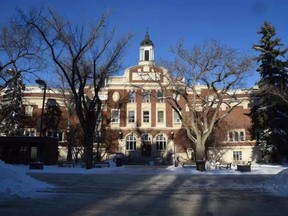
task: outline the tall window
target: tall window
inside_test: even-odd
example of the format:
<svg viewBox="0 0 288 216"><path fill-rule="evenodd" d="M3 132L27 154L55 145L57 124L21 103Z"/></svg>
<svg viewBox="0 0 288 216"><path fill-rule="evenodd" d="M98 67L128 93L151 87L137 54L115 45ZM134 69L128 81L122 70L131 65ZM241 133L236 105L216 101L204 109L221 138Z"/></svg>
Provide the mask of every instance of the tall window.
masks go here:
<svg viewBox="0 0 288 216"><path fill-rule="evenodd" d="M128 135L126 139L126 150L129 151L135 151L136 149L136 138L132 135Z"/></svg>
<svg viewBox="0 0 288 216"><path fill-rule="evenodd" d="M233 160L238 160L236 161L242 160L242 151L233 151Z"/></svg>
<svg viewBox="0 0 288 216"><path fill-rule="evenodd" d="M164 93L161 91L157 91L157 102L160 103L164 103Z"/></svg>
<svg viewBox="0 0 288 216"><path fill-rule="evenodd" d="M167 143L166 140L165 136L161 134L162 135L158 135L156 138L156 146L157 150L163 151L161 150L166 150Z"/></svg>
<svg viewBox="0 0 288 216"><path fill-rule="evenodd" d="M32 128L25 128L23 132L23 135L26 136L35 136L36 134L36 129Z"/></svg>
<svg viewBox="0 0 288 216"><path fill-rule="evenodd" d="M31 106L27 105L29 106L25 106L25 115L28 116L32 116L33 114L33 106Z"/></svg>
<svg viewBox="0 0 288 216"><path fill-rule="evenodd" d="M49 137L53 137L59 139L57 140L61 142L64 141L63 132L55 131L51 130L47 132L47 136Z"/></svg>
<svg viewBox="0 0 288 216"><path fill-rule="evenodd" d="M232 142L245 141L246 139L245 134L245 130L232 130L234 131L229 131L228 134L228 141Z"/></svg>
<svg viewBox="0 0 288 216"><path fill-rule="evenodd" d="M120 120L119 115L120 115L119 110L112 110L111 113L111 122L114 123L119 123L119 118Z"/></svg>
<svg viewBox="0 0 288 216"><path fill-rule="evenodd" d="M135 111L131 110L133 111L129 110L131 111L128 111L128 122L130 123L134 123L135 121Z"/></svg>
<svg viewBox="0 0 288 216"><path fill-rule="evenodd" d="M181 123L181 120L179 114L174 110L173 109L174 123Z"/></svg>
<svg viewBox="0 0 288 216"><path fill-rule="evenodd" d="M129 92L128 95L128 102L131 103L135 103L136 99L136 93L134 92Z"/></svg>
<svg viewBox="0 0 288 216"><path fill-rule="evenodd" d="M148 61L149 61L149 50L145 50L145 59L143 60Z"/></svg>
<svg viewBox="0 0 288 216"><path fill-rule="evenodd" d="M149 123L150 121L150 115L149 111L143 111L143 122L145 123Z"/></svg>
<svg viewBox="0 0 288 216"><path fill-rule="evenodd" d="M157 114L157 122L160 123L164 123L164 111L160 110L162 111L158 111Z"/></svg>
<svg viewBox="0 0 288 216"><path fill-rule="evenodd" d="M143 103L150 103L150 92L146 91L147 92L143 92Z"/></svg>

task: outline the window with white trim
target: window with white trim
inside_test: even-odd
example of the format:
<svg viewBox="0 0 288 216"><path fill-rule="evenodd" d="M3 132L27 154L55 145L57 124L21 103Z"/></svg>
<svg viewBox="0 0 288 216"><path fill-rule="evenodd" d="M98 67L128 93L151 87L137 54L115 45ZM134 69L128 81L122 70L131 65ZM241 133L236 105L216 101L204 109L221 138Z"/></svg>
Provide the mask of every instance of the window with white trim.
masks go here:
<svg viewBox="0 0 288 216"><path fill-rule="evenodd" d="M129 151L135 151L136 149L136 138L132 135L128 135L126 138L126 150Z"/></svg>
<svg viewBox="0 0 288 216"><path fill-rule="evenodd" d="M145 123L149 123L150 121L150 112L148 111L143 111L143 122Z"/></svg>
<svg viewBox="0 0 288 216"><path fill-rule="evenodd" d="M160 110L157 112L157 122L160 123L164 123L164 111Z"/></svg>
<svg viewBox="0 0 288 216"><path fill-rule="evenodd" d="M32 117L33 113L33 106L27 105L29 106L25 106L25 115L28 116Z"/></svg>
<svg viewBox="0 0 288 216"><path fill-rule="evenodd" d="M47 132L47 136L49 137L53 137L58 139L59 143L60 142L64 141L63 132L59 131L55 131L51 130Z"/></svg>
<svg viewBox="0 0 288 216"><path fill-rule="evenodd" d="M133 110L129 110L128 113L128 123L134 123L135 121L135 111Z"/></svg>
<svg viewBox="0 0 288 216"><path fill-rule="evenodd" d="M245 134L245 130L243 129L239 130L232 130L228 132L228 141L230 142L234 142L245 141L246 139Z"/></svg>
<svg viewBox="0 0 288 216"><path fill-rule="evenodd" d="M234 161L238 161L242 160L242 151L233 151L233 159Z"/></svg>
<svg viewBox="0 0 288 216"><path fill-rule="evenodd" d="M174 109L173 112L173 119L174 123L181 123L181 120L179 115Z"/></svg>
<svg viewBox="0 0 288 216"><path fill-rule="evenodd" d="M135 103L136 101L136 93L134 92L129 92L128 95L128 102L131 103Z"/></svg>
<svg viewBox="0 0 288 216"><path fill-rule="evenodd" d="M25 128L23 132L23 135L26 136L35 136L36 134L36 129L32 128Z"/></svg>
<svg viewBox="0 0 288 216"><path fill-rule="evenodd" d="M160 151L166 150L167 142L165 136L162 134L161 134L157 136L156 139L156 149Z"/></svg>
<svg viewBox="0 0 288 216"><path fill-rule="evenodd" d="M157 91L157 102L160 103L164 103L164 93L161 91Z"/></svg>
<svg viewBox="0 0 288 216"><path fill-rule="evenodd" d="M144 91L143 94L143 103L150 103L150 92L146 91Z"/></svg>
<svg viewBox="0 0 288 216"><path fill-rule="evenodd" d="M111 112L111 122L114 123L119 123L120 115L120 113L118 109L112 109Z"/></svg>

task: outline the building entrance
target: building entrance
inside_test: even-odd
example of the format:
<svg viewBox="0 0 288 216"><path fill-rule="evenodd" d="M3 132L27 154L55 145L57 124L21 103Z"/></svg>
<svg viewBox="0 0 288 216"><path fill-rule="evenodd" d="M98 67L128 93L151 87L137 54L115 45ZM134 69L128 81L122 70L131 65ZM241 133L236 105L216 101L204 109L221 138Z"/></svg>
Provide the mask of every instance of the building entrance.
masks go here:
<svg viewBox="0 0 288 216"><path fill-rule="evenodd" d="M143 157L151 157L151 148L152 150L151 145L151 141L142 141L141 149L141 153Z"/></svg>

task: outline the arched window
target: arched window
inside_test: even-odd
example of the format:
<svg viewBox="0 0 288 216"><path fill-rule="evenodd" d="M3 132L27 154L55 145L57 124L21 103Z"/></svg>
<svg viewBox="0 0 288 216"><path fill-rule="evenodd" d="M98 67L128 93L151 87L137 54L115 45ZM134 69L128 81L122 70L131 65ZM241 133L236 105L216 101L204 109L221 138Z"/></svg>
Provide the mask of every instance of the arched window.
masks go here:
<svg viewBox="0 0 288 216"><path fill-rule="evenodd" d="M161 150L166 150L167 143L166 140L165 136L162 134L161 134L157 136L156 139L156 146L157 150L163 151Z"/></svg>
<svg viewBox="0 0 288 216"><path fill-rule="evenodd" d="M126 150L129 151L135 151L136 149L136 138L132 135L128 135L126 138Z"/></svg>
<svg viewBox="0 0 288 216"><path fill-rule="evenodd" d="M147 134L143 134L141 137L141 141L151 141L151 137Z"/></svg>

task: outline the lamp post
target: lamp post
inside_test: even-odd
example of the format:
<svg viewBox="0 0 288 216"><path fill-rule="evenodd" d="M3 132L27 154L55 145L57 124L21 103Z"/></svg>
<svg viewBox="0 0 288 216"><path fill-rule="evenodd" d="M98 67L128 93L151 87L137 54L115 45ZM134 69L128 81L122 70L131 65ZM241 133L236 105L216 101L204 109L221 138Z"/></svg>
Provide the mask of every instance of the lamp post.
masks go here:
<svg viewBox="0 0 288 216"><path fill-rule="evenodd" d="M37 155L37 161L40 162L40 145L42 134L43 117L44 111L45 100L46 94L46 90L47 86L46 82L40 79L37 79L35 82L40 86L42 86L44 90L42 105L42 108L40 122L40 131L39 135L40 139L38 144Z"/></svg>
<svg viewBox="0 0 288 216"><path fill-rule="evenodd" d="M177 167L178 165L177 161L175 160L177 160L176 155L176 149L174 139L174 133L172 130L170 133L170 138L173 142L174 152L174 166Z"/></svg>

